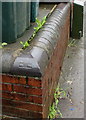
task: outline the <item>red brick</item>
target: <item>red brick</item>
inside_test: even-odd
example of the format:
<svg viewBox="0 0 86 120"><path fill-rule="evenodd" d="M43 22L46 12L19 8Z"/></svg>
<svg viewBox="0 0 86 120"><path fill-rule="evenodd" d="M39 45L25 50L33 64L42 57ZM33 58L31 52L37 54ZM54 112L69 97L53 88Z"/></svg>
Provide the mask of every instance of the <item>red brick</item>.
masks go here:
<svg viewBox="0 0 86 120"><path fill-rule="evenodd" d="M7 75L3 75L2 77L2 81L5 83L9 83L20 84L26 84L26 79L22 77L23 78L20 78L12 76Z"/></svg>
<svg viewBox="0 0 86 120"><path fill-rule="evenodd" d="M19 85L13 85L13 90L18 93L25 93L26 95L26 91L27 91L25 86Z"/></svg>
<svg viewBox="0 0 86 120"><path fill-rule="evenodd" d="M2 91L2 84L0 82L0 91Z"/></svg>
<svg viewBox="0 0 86 120"><path fill-rule="evenodd" d="M5 115L9 115L13 117L14 115L14 117L18 117L23 118L28 120L30 118L37 118L37 120L39 120L39 118L42 118L42 113L34 112L32 112L30 111L17 108L7 106L3 106L2 109L3 116L5 113Z"/></svg>
<svg viewBox="0 0 86 120"><path fill-rule="evenodd" d="M2 82L2 75L0 75L0 82Z"/></svg>
<svg viewBox="0 0 86 120"><path fill-rule="evenodd" d="M30 102L40 104L42 104L42 97L37 96L39 97L35 96L28 96L27 100Z"/></svg>
<svg viewBox="0 0 86 120"><path fill-rule="evenodd" d="M25 86L26 82L26 78L22 77L18 79L18 84L24 84Z"/></svg>
<svg viewBox="0 0 86 120"><path fill-rule="evenodd" d="M27 90L27 94L35 95L42 96L42 89L34 88L28 88Z"/></svg>
<svg viewBox="0 0 86 120"><path fill-rule="evenodd" d="M2 97L8 99L13 99L13 97L11 93L6 92L2 92Z"/></svg>
<svg viewBox="0 0 86 120"><path fill-rule="evenodd" d="M42 106L34 104L28 103L30 102L26 102L14 101L10 100L2 99L2 104L8 106L12 106L18 108L20 108L32 111L42 112Z"/></svg>
<svg viewBox="0 0 86 120"><path fill-rule="evenodd" d="M2 78L3 83L18 83L18 79L14 79L14 77L7 75L3 75Z"/></svg>
<svg viewBox="0 0 86 120"><path fill-rule="evenodd" d="M2 97L7 99L20 101L27 101L27 99L26 95L19 94L8 92L2 92Z"/></svg>
<svg viewBox="0 0 86 120"><path fill-rule="evenodd" d="M9 92L2 92L2 97L7 99L14 100L28 102L26 101L39 104L42 104L42 97L36 96L30 96L29 94L29 96L22 94L13 93Z"/></svg>
<svg viewBox="0 0 86 120"><path fill-rule="evenodd" d="M12 89L12 85L10 84L2 84L2 90L5 91L10 91L11 93Z"/></svg>
<svg viewBox="0 0 86 120"><path fill-rule="evenodd" d="M2 91L0 91L0 98L2 98Z"/></svg>
<svg viewBox="0 0 86 120"><path fill-rule="evenodd" d="M28 85L36 87L43 87L41 86L42 82L41 80L37 80L33 78L28 78Z"/></svg>
<svg viewBox="0 0 86 120"><path fill-rule="evenodd" d="M42 89L38 88L33 88L24 86L14 85L13 88L14 86L14 91L18 93L23 93L27 94L34 95L42 96Z"/></svg>

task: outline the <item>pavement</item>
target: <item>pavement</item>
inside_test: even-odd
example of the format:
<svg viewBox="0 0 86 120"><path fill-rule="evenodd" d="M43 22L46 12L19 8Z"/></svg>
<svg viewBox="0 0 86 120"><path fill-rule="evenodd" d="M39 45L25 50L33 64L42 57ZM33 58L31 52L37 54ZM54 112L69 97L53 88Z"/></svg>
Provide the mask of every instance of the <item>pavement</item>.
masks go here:
<svg viewBox="0 0 86 120"><path fill-rule="evenodd" d="M66 92L66 97L60 100L59 102L59 106L60 110L63 115L63 118L84 118L84 40L83 38L79 40L74 40L77 42L72 46L68 47L67 50L64 60L63 64L62 71L59 81L60 87L64 89Z"/></svg>

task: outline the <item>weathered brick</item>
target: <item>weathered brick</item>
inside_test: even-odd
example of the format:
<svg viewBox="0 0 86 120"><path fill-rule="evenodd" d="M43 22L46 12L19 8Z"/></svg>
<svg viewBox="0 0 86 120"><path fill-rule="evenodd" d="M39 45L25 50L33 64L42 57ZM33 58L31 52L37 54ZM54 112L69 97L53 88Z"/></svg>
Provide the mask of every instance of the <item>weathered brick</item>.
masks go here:
<svg viewBox="0 0 86 120"><path fill-rule="evenodd" d="M20 101L27 102L27 101L30 102L40 104L42 104L42 97L38 96L32 96L25 94L12 93L14 92L10 93L12 92L2 92L2 97L7 99Z"/></svg>
<svg viewBox="0 0 86 120"><path fill-rule="evenodd" d="M22 77L18 79L18 84L24 84L25 86L26 82L26 78Z"/></svg>
<svg viewBox="0 0 86 120"><path fill-rule="evenodd" d="M14 77L9 75L2 75L2 79L3 83L18 83L18 79L16 77L14 80Z"/></svg>
<svg viewBox="0 0 86 120"><path fill-rule="evenodd" d="M21 93L25 93L26 95L27 89L26 91L26 86L18 85L13 85L13 88L14 92Z"/></svg>
<svg viewBox="0 0 86 120"><path fill-rule="evenodd" d="M42 81L37 79L37 80L33 78L28 78L28 85L36 87L42 87Z"/></svg>
<svg viewBox="0 0 86 120"><path fill-rule="evenodd" d="M38 96L28 96L27 101L34 103L41 104L42 104L42 97Z"/></svg>
<svg viewBox="0 0 86 120"><path fill-rule="evenodd" d="M2 91L0 91L0 98L2 98Z"/></svg>
<svg viewBox="0 0 86 120"><path fill-rule="evenodd" d="M38 88L33 88L25 86L18 85L14 85L13 87L15 92L28 94L33 95L37 95L42 96L42 89Z"/></svg>
<svg viewBox="0 0 86 120"><path fill-rule="evenodd" d="M2 90L5 91L10 91L11 93L12 89L12 85L10 84L4 84L3 82L2 86Z"/></svg>
<svg viewBox="0 0 86 120"><path fill-rule="evenodd" d="M15 101L4 99L2 99L2 104L8 106L12 106L18 108L20 108L32 111L42 112L42 106L34 104L28 103L30 102L25 102Z"/></svg>
<svg viewBox="0 0 86 120"><path fill-rule="evenodd" d="M2 84L0 82L0 91L2 91Z"/></svg>
<svg viewBox="0 0 86 120"><path fill-rule="evenodd" d="M5 83L9 83L20 84L26 84L26 79L23 77L18 78L18 77L11 76L7 75L3 75L2 77L2 81Z"/></svg>
<svg viewBox="0 0 86 120"><path fill-rule="evenodd" d="M27 88L27 94L34 95L42 96L42 89L34 88Z"/></svg>
<svg viewBox="0 0 86 120"><path fill-rule="evenodd" d="M22 94L12 93L14 92L10 93L12 92L2 92L2 97L7 99L20 101L26 101L27 99L26 95Z"/></svg>
<svg viewBox="0 0 86 120"><path fill-rule="evenodd" d="M2 81L2 75L0 73L0 84Z"/></svg>
<svg viewBox="0 0 86 120"><path fill-rule="evenodd" d="M3 114L13 116L11 117L15 116L13 117L18 117L23 118L29 120L27 119L32 118L33 115L33 118L38 118L36 119L42 118L42 113L34 112L33 112L26 110L12 107L6 106L3 105L2 112Z"/></svg>

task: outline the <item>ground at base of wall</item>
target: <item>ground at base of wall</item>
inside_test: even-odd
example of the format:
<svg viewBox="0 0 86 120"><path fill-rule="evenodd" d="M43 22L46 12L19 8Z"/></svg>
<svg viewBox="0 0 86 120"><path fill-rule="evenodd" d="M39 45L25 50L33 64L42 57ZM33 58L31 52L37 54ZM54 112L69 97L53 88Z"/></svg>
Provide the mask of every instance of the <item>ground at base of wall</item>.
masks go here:
<svg viewBox="0 0 86 120"><path fill-rule="evenodd" d="M68 47L65 57L63 65L62 71L59 82L62 89L63 87L65 91L66 90L67 95L66 98L60 100L59 102L59 106L62 114L63 114L63 118L84 118L84 42L83 38L79 40L76 40L75 46L74 44L72 47Z"/></svg>

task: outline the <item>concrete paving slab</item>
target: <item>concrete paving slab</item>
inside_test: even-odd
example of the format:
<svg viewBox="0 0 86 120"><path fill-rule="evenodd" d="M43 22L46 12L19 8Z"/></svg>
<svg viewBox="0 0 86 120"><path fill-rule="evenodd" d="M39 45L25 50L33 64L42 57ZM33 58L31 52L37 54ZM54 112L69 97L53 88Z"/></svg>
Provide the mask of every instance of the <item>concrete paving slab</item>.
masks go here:
<svg viewBox="0 0 86 120"><path fill-rule="evenodd" d="M79 40L76 40L76 45L72 47L68 47L65 57L62 70L62 74L61 74L59 82L62 89L63 87L65 91L66 90L67 95L66 97L68 98L62 99L60 100L59 105L61 111L63 115L63 118L84 118L84 40L83 38Z"/></svg>

